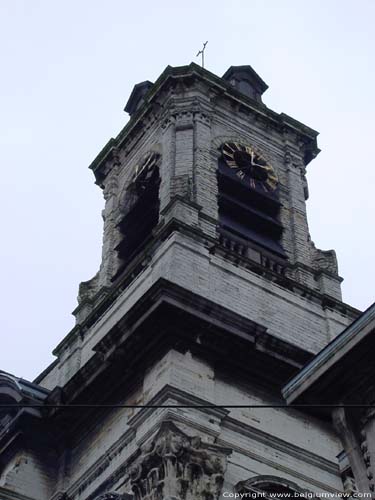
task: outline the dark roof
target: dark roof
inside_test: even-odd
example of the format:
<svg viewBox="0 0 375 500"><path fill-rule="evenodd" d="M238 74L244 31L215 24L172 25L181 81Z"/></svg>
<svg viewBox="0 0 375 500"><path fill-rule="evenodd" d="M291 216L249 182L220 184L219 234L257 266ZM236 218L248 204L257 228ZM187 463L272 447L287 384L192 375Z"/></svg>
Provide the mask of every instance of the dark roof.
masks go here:
<svg viewBox="0 0 375 500"><path fill-rule="evenodd" d="M372 359L375 346L375 302L351 324L347 327L312 359L300 372L287 383L283 389L283 395L288 403L318 403L327 402L334 403L336 399L344 399L349 393L349 389L369 375L369 370L374 367Z"/></svg>
<svg viewBox="0 0 375 500"><path fill-rule="evenodd" d="M22 401L35 402L42 402L48 395L50 391L38 385L21 378L15 376L9 373L0 370L0 403L5 404L17 404Z"/></svg>
<svg viewBox="0 0 375 500"><path fill-rule="evenodd" d="M130 96L125 106L124 111L132 115L139 107L142 104L143 98L151 87L153 86L153 83L149 81L145 81L139 83L134 86Z"/></svg>
<svg viewBox="0 0 375 500"><path fill-rule="evenodd" d="M240 66L230 66L227 70L222 77L224 80L229 81L233 78L239 80L248 80L257 89L260 94L263 94L268 88L268 86L250 65L242 65Z"/></svg>

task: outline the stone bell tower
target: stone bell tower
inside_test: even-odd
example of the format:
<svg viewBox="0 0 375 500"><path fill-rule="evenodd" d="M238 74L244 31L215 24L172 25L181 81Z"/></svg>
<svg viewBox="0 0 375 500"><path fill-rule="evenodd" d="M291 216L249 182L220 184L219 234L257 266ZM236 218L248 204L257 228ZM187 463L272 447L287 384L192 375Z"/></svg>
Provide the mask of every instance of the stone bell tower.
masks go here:
<svg viewBox="0 0 375 500"><path fill-rule="evenodd" d="M342 491L343 486L337 456L343 451L329 421L283 406L281 388L308 360L352 322L359 312L342 302L335 252L318 250L310 238L306 213L307 186L306 167L318 153L315 131L283 113L275 113L262 102L267 85L250 66L231 66L222 78L194 64L181 67L167 67L155 83L147 81L136 85L125 107L131 119L115 139L110 140L90 166L105 198L102 263L95 277L80 285L75 327L55 349L56 360L32 384L5 373L0 378L0 396L9 401L40 403L22 415L13 410L3 414L2 450L0 492L5 500L86 500L123 499L146 500L215 500L239 493Z"/></svg>

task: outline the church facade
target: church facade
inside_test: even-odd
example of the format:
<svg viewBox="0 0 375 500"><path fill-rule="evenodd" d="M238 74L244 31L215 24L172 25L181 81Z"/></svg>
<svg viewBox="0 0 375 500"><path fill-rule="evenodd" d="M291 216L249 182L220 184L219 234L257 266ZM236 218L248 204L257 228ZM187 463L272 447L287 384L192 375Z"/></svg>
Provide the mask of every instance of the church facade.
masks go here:
<svg viewBox="0 0 375 500"><path fill-rule="evenodd" d="M361 313L343 302L335 252L317 249L309 235L306 207L308 192L305 169L319 152L315 131L287 115L273 112L262 101L267 85L250 66L232 66L221 78L194 64L182 67L167 67L155 83L143 82L135 86L125 108L131 119L115 139L111 139L90 166L105 199L102 261L99 271L90 281L80 284L75 326L55 349L56 361L31 382L0 371L0 500L212 500L282 492L297 496L325 492L355 491L356 465L329 412L294 406L295 402L319 404L316 388L310 398L309 377L290 383L317 354L353 324Z"/></svg>

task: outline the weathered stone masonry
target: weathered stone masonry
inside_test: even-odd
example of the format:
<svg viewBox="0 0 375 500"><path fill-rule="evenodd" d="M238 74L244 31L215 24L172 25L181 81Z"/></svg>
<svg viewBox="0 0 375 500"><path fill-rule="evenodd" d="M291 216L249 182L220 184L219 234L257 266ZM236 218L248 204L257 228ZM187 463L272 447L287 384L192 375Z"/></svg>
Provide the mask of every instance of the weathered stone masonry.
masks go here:
<svg viewBox="0 0 375 500"><path fill-rule="evenodd" d="M317 153L316 132L288 116L270 111L261 100L267 86L251 67L233 67L221 78L193 64L176 68L167 67L157 81L136 85L125 109L132 115L124 129L104 147L90 167L104 196L102 264L95 277L80 284L75 326L55 349L56 361L32 383L8 374L0 374L0 401L46 405L0 414L0 500L218 500L226 492L318 491L335 492L344 489L338 458L343 447L329 418L278 405L285 403L280 390L297 371L358 316L359 312L342 302L335 252L318 250L310 238L306 213L307 184L306 168ZM252 216L269 222L263 206L280 206L272 224L283 228L279 244L284 255L277 255L260 239L266 230L249 222L249 238L224 232L220 212L219 165L226 142L253 147L278 175L277 198L253 192ZM144 227L150 221L150 229L138 247L132 247L135 235L120 228ZM157 213L147 205L150 188L158 189ZM248 189L238 181L238 192ZM79 410L62 405L81 405ZM261 410L253 405L270 405Z"/></svg>

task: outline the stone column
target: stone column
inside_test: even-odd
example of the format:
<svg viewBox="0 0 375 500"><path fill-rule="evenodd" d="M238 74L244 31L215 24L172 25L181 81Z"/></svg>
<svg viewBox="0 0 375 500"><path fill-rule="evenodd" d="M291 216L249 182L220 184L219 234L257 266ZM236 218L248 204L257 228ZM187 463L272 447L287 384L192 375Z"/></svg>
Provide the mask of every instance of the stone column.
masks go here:
<svg viewBox="0 0 375 500"><path fill-rule="evenodd" d="M366 466L366 477L368 482L369 488L373 495L375 494L375 408L370 408L365 411L361 421L362 425L361 434L361 449L364 462Z"/></svg>
<svg viewBox="0 0 375 500"><path fill-rule="evenodd" d="M353 418L349 418L347 409L343 407L334 409L333 414L333 421L335 429L339 436L349 460L351 468L353 472L358 490L362 493L367 492L367 494L371 490L368 478L367 469L363 454L366 449L367 451L367 441L360 443L356 436L353 427Z"/></svg>

